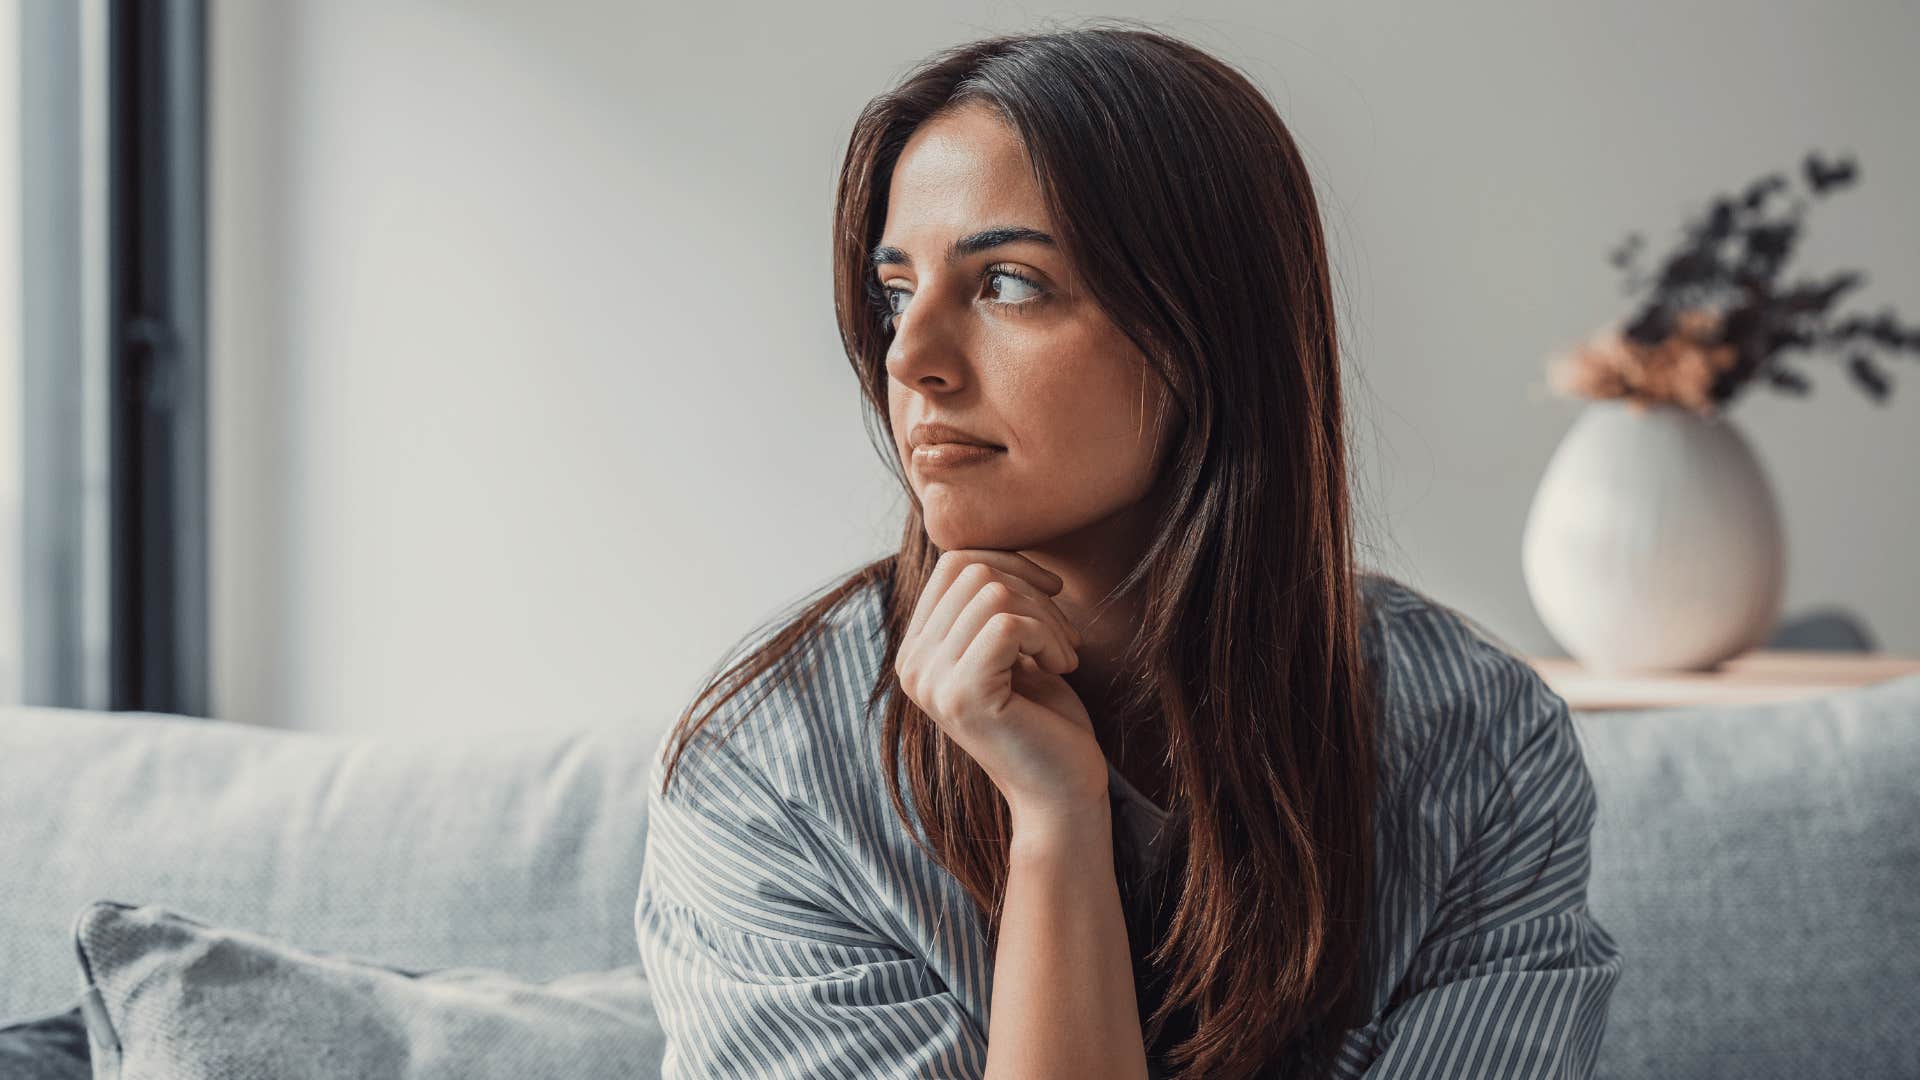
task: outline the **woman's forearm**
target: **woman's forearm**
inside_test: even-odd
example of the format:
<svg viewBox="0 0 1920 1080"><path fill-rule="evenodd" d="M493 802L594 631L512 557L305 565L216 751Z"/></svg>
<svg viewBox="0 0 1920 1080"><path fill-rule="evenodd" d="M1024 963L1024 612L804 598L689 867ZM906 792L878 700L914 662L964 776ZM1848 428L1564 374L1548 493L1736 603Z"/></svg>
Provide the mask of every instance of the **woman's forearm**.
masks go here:
<svg viewBox="0 0 1920 1080"><path fill-rule="evenodd" d="M1126 928L1113 858L1111 809L1104 802L1075 817L1014 818L1011 860L993 976L986 1076L991 1080L1103 1077L1144 1079L1148 1076Z"/></svg>

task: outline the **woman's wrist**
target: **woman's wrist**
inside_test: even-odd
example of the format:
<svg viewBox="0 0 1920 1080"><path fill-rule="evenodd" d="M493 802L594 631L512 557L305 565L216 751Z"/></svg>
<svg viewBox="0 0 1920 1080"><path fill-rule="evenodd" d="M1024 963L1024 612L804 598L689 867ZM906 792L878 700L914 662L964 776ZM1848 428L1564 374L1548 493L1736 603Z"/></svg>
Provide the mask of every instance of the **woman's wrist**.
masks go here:
<svg viewBox="0 0 1920 1080"><path fill-rule="evenodd" d="M1053 858L1096 853L1110 858L1113 826L1111 801L1103 795L1097 798L1039 808L1013 807L1011 814L1012 834L1011 851L1014 858L1031 857Z"/></svg>
<svg viewBox="0 0 1920 1080"><path fill-rule="evenodd" d="M1143 1077L1148 1075L1126 926L1112 848L1113 811L1109 799L1099 799L1017 808L1013 816L1012 850L994 972L987 1077Z"/></svg>

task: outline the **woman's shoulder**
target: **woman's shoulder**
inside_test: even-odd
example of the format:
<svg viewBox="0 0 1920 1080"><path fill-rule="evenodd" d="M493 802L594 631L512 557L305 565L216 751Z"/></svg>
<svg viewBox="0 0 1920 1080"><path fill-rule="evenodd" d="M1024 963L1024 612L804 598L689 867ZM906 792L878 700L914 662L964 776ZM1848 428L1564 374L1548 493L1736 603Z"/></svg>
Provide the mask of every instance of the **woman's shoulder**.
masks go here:
<svg viewBox="0 0 1920 1080"><path fill-rule="evenodd" d="M1378 686L1382 733L1400 765L1418 760L1421 772L1448 778L1471 801L1478 804L1488 782L1528 744L1552 726L1569 722L1566 703L1526 660L1477 620L1414 586L1381 572L1362 574L1362 587L1368 603L1366 634Z"/></svg>
<svg viewBox="0 0 1920 1080"><path fill-rule="evenodd" d="M1505 698L1522 689L1547 689L1534 666L1477 619L1410 584L1379 571L1366 571L1361 574L1361 590L1367 601L1363 637L1380 674L1403 701L1430 711L1456 710L1473 704L1483 713L1493 704L1511 704Z"/></svg>
<svg viewBox="0 0 1920 1080"><path fill-rule="evenodd" d="M781 797L809 807L834 806L851 786L871 782L863 768L876 739L881 713L868 707L884 652L885 587L871 582L853 589L824 614L816 630L797 641L784 655L739 686L698 730L687 729L685 757L700 754L720 769L751 769ZM804 605L785 605L738 640L721 660L723 672L774 640ZM703 713L710 703L696 697Z"/></svg>

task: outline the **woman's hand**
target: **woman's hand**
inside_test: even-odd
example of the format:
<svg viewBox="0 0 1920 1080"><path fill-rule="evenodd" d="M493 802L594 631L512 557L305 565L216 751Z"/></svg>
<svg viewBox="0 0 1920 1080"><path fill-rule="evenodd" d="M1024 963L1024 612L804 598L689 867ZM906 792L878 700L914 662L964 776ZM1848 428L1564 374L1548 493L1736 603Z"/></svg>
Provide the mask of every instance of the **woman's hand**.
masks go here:
<svg viewBox="0 0 1920 1080"><path fill-rule="evenodd" d="M1087 711L1062 674L1076 669L1081 636L1051 599L1064 585L1056 575L1016 552L958 548L942 554L912 616L895 665L903 689L980 766L1007 799L1015 819L1073 818L1107 809L1107 762Z"/></svg>

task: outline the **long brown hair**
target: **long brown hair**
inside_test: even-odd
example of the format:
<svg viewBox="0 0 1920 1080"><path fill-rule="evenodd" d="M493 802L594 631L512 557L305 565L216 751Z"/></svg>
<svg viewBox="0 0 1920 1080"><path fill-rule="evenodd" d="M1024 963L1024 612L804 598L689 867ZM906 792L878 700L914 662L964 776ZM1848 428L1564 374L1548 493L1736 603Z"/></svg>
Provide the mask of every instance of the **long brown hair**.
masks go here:
<svg viewBox="0 0 1920 1080"><path fill-rule="evenodd" d="M1290 132L1248 77L1198 48L1153 29L1104 18L1078 28L985 38L938 53L864 108L855 121L839 179L833 228L835 305L842 340L867 400L869 432L909 499L901 548L835 583L704 689L674 728L682 749L728 699L799 649L845 599L872 585L887 590L885 655L867 706L885 704L882 737L893 809L906 822L908 794L927 833L913 840L959 881L976 905L989 941L997 941L1012 831L1007 804L987 777L898 687L893 660L938 555L897 455L889 421L886 308L868 261L883 227L892 170L911 133L935 114L968 101L992 106L1020 135L1037 172L1060 246L1098 304L1143 352L1166 387L1181 430L1155 489L1160 512L1149 548L1108 599L1140 593L1144 613L1122 665L1130 674L1120 711L1160 725L1185 839L1168 872L1176 902L1148 961L1165 978L1144 1034L1152 1046L1177 1014L1191 1034L1169 1053L1181 1076L1244 1077L1270 1067L1287 1052L1323 1067L1342 1029L1364 1021L1363 955L1376 839L1375 798L1387 771L1378 752L1373 669L1362 643L1367 610L1355 561L1331 273L1312 183Z"/></svg>

